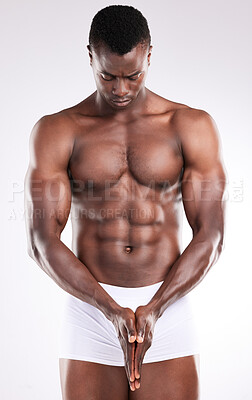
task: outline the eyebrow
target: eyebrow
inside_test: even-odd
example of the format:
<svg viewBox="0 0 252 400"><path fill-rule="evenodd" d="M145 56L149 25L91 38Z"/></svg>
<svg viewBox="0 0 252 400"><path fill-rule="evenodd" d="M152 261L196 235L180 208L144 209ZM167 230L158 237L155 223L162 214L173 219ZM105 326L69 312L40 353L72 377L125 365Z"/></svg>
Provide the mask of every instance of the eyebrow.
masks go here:
<svg viewBox="0 0 252 400"><path fill-rule="evenodd" d="M132 77L136 75L137 75L143 71L140 70L130 75L126 76L128 78ZM103 71L100 72L104 74L105 74L114 78L116 76L114 75L109 73L103 70Z"/></svg>

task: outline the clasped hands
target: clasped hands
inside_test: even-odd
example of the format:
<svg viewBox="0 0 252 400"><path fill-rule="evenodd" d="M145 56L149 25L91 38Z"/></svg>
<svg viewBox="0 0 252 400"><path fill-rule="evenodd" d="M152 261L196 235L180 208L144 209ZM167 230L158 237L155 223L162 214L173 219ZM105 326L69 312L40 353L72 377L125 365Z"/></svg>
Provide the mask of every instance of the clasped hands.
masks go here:
<svg viewBox="0 0 252 400"><path fill-rule="evenodd" d="M157 317L151 308L147 306L139 306L134 313L132 309L122 307L119 312L114 316L113 323L115 327L120 344L124 353L125 368L130 388L133 391L140 387L142 362L146 352L151 347L155 324L157 320Z"/></svg>

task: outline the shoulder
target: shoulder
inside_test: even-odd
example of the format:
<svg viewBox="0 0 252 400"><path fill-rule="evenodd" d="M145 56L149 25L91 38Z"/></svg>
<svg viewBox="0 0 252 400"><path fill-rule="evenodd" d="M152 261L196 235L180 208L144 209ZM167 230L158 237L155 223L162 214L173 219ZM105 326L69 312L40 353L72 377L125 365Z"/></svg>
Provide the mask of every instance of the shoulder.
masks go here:
<svg viewBox="0 0 252 400"><path fill-rule="evenodd" d="M32 129L29 142L30 154L30 164L37 167L41 165L44 169L46 164L57 164L62 167L66 168L70 159L74 145L74 134L73 123L66 112L61 111L56 113L42 116L35 124Z"/></svg>
<svg viewBox="0 0 252 400"><path fill-rule="evenodd" d="M193 108L185 104L171 101L163 98L163 109L165 110L164 114L167 116L167 120L169 124L176 136L182 154L182 150L197 148L197 145L210 145L210 142L217 144L220 143L220 135L216 124L212 116L205 110Z"/></svg>
<svg viewBox="0 0 252 400"><path fill-rule="evenodd" d="M53 138L56 140L64 140L64 142L72 141L75 137L79 130L80 126L88 125L90 118L89 112L90 106L90 96L84 100L79 103L54 113L45 115L40 118L35 124L32 130L32 136L41 136L49 138Z"/></svg>
<svg viewBox="0 0 252 400"><path fill-rule="evenodd" d="M48 139L54 137L61 137L66 136L69 131L70 133L69 127L70 129L71 123L68 116L62 111L56 113L42 116L35 124L32 129L31 136L35 138L35 137L40 136L44 137Z"/></svg>
<svg viewBox="0 0 252 400"><path fill-rule="evenodd" d="M173 122L179 142L181 148L181 152L184 160L184 165L188 170L192 168L202 173L211 173L214 171L219 175L224 176L224 166L222 152L222 148L220 136L217 126L212 116L204 110L187 107L186 108L177 110L173 117Z"/></svg>
<svg viewBox="0 0 252 400"><path fill-rule="evenodd" d="M34 125L31 131L30 140L31 145L37 142L42 146L58 145L57 147L62 149L65 147L72 147L74 143L75 137L78 130L77 115L76 106L73 106L54 113L45 115L40 118Z"/></svg>
<svg viewBox="0 0 252 400"><path fill-rule="evenodd" d="M205 110L192 108L188 106L184 106L182 107L178 107L173 114L172 122L176 130L178 136L181 142L185 142L194 138L203 140L210 136L218 138L219 134L216 123L211 115Z"/></svg>
<svg viewBox="0 0 252 400"><path fill-rule="evenodd" d="M178 139L178 141L181 147L181 152L188 158L192 157L199 153L210 151L215 153L220 152L221 141L219 132L215 121L211 115L205 110L192 108L187 106L187 107L177 109L172 118L172 123Z"/></svg>

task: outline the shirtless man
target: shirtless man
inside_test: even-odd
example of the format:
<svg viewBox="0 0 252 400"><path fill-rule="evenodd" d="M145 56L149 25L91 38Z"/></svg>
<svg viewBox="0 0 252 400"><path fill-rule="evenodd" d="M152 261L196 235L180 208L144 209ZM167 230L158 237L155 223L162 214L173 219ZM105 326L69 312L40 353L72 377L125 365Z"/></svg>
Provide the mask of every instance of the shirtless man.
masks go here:
<svg viewBox="0 0 252 400"><path fill-rule="evenodd" d="M48 275L65 291L68 297L63 325L60 360L61 387L64 400L145 400L150 399L195 400L199 398L198 359L198 348L187 294L201 281L222 252L224 233L224 203L223 198L226 182L218 132L214 121L207 112L167 100L146 88L145 82L151 57L150 35L147 22L139 11L130 6L110 6L99 11L93 19L90 31L88 50L97 90L79 104L51 115L44 116L34 125L30 140L31 158L25 181L26 217L29 254ZM192 240L183 252L181 250L182 206L192 230ZM72 251L61 241L61 234L71 213L73 234Z"/></svg>

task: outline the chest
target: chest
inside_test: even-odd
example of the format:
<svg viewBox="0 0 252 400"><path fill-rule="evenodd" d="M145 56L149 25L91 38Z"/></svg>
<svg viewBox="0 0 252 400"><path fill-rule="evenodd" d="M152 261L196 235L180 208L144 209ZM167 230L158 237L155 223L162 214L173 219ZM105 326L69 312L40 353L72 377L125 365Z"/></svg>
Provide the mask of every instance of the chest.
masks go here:
<svg viewBox="0 0 252 400"><path fill-rule="evenodd" d="M145 186L149 186L153 183L162 185L168 183L172 185L178 180L183 164L183 159L181 155L175 134L161 126L137 126L137 124L129 126L106 126L95 129L87 134L81 135L77 138L70 164L71 173L74 180L80 181L84 183L92 182L92 185L101 189L108 182L116 184L125 173L138 183Z"/></svg>

